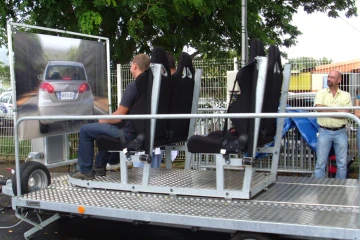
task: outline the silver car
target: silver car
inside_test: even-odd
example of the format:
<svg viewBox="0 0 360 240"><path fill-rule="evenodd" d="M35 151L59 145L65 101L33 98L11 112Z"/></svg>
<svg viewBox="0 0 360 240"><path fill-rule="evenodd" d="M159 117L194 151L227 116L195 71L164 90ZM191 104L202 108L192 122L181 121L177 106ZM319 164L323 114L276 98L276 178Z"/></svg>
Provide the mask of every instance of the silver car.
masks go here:
<svg viewBox="0 0 360 240"><path fill-rule="evenodd" d="M12 91L5 91L7 92L3 92L0 96L0 127L9 126L13 123L14 117L14 108L13 104Z"/></svg>
<svg viewBox="0 0 360 240"><path fill-rule="evenodd" d="M94 99L85 69L83 63L68 61L49 61L46 67L43 75L38 77L42 80L39 88L38 99L38 115L41 116L66 115L92 115L94 111ZM49 130L49 124L63 120L39 120L39 128L41 133L47 133Z"/></svg>

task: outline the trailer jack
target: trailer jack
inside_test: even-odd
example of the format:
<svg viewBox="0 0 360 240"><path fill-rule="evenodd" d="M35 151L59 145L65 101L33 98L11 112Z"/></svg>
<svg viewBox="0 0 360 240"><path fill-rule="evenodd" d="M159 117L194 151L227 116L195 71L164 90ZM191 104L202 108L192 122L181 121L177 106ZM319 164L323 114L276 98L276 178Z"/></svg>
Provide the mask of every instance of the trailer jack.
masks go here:
<svg viewBox="0 0 360 240"><path fill-rule="evenodd" d="M37 223L27 218L25 214L24 216L23 213L17 213L16 211L15 216L18 218L34 226L33 228L24 233L24 238L28 240L29 239L31 239L32 235L36 233L37 231L41 230L48 225L57 220L60 218L60 215L57 213L52 216L44 221L41 218L40 214L38 213L36 213L40 223Z"/></svg>

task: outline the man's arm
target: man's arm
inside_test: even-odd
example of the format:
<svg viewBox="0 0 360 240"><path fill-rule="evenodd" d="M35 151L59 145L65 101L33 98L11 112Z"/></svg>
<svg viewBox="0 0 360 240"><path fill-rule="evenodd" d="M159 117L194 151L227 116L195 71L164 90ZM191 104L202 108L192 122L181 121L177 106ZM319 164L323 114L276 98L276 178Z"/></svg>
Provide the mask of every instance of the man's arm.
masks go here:
<svg viewBox="0 0 360 240"><path fill-rule="evenodd" d="M324 104L323 103L323 95L318 92L315 97L315 107L330 107ZM329 110L325 109L326 110L315 110L318 112L350 112L350 110L346 109ZM350 94L347 94L346 100L340 105L343 106L352 106L351 101L351 99ZM332 117L333 118L339 119L343 119L344 118Z"/></svg>
<svg viewBox="0 0 360 240"><path fill-rule="evenodd" d="M330 107L326 105L325 105L323 101L323 99L324 99L322 94L319 93L321 92L317 92L317 93L315 96L315 107ZM352 103L350 94L347 93L345 99L340 103L339 107L349 106L350 108L352 105ZM318 112L344 112L349 113L350 111L349 109L345 109L329 110L325 109L327 110L315 110Z"/></svg>
<svg viewBox="0 0 360 240"><path fill-rule="evenodd" d="M130 108L125 107L121 105L120 105L118 109L114 112L113 111L112 115L126 115L128 113L129 109ZM119 123L123 120L119 119L101 119L100 118L99 123L103 123L114 124Z"/></svg>
<svg viewBox="0 0 360 240"><path fill-rule="evenodd" d="M354 114L358 117L360 118L360 110L354 110ZM358 96L356 99L355 106L360 106L360 99L359 101Z"/></svg>
<svg viewBox="0 0 360 240"><path fill-rule="evenodd" d="M340 109L336 110L315 110L318 112L350 112L350 110L346 109ZM328 107L330 106L320 104L316 104L315 107Z"/></svg>
<svg viewBox="0 0 360 240"><path fill-rule="evenodd" d="M125 90L122 98L118 108L116 111L111 114L113 115L124 115L128 114L129 111L131 106L135 100L137 96L137 91L136 87L135 82L129 83ZM119 119L100 119L99 122L100 123L116 124L121 122L123 120Z"/></svg>

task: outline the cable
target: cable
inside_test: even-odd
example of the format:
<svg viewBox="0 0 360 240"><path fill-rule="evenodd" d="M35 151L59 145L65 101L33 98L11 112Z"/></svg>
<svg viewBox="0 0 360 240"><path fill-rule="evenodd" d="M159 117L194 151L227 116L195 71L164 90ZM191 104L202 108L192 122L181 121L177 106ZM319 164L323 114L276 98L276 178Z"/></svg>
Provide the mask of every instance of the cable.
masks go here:
<svg viewBox="0 0 360 240"><path fill-rule="evenodd" d="M14 227L20 224L23 220L20 220L19 222L11 226L5 227L0 227L0 229L9 229ZM26 213L25 216L26 217L28 213Z"/></svg>
<svg viewBox="0 0 360 240"><path fill-rule="evenodd" d="M350 26L358 32L360 32L360 30L358 29L348 22L343 18L340 16L339 15L340 19L341 19Z"/></svg>
<svg viewBox="0 0 360 240"><path fill-rule="evenodd" d="M4 206L0 204L1 209L0 210L1 211L5 209L7 209L12 208L11 204L10 206Z"/></svg>

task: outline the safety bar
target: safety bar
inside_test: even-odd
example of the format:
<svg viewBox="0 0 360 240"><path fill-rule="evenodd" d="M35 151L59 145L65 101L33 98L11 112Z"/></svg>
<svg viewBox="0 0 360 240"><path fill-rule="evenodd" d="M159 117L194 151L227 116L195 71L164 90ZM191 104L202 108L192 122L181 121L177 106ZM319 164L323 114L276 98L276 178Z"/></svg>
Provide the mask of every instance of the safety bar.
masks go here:
<svg viewBox="0 0 360 240"><path fill-rule="evenodd" d="M360 110L360 106L353 106L351 107L286 107L286 110ZM198 110L199 112L206 111L227 111L227 108L199 108Z"/></svg>
<svg viewBox="0 0 360 240"><path fill-rule="evenodd" d="M326 117L347 118L351 119L360 127L360 119L354 115L350 113L346 113L320 112L322 113L314 112L303 112L301 113L236 113L192 114L158 114L136 115L108 115L104 116L100 115L78 116L32 116L22 117L15 122L14 131L14 136L19 136L18 135L18 128L21 122L29 120L46 120L44 119L53 120L87 120L110 119L182 119L205 118L275 118L287 118L322 117ZM15 153L16 173L19 173L20 171L19 146L19 139L15 137ZM20 196L20 175L16 174L17 191L16 196ZM359 172L360 170L360 164L359 166Z"/></svg>

